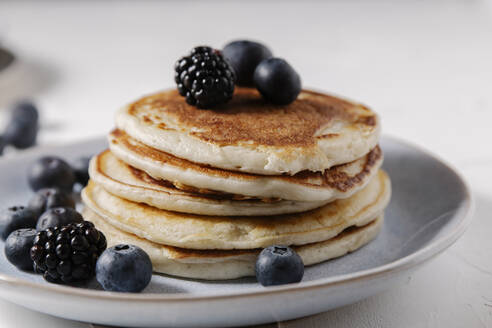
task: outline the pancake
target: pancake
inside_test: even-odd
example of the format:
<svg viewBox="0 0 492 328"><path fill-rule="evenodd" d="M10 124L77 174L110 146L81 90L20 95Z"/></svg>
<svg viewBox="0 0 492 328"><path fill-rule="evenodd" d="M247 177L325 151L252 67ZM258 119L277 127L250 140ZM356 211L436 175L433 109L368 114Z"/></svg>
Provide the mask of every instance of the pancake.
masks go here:
<svg viewBox="0 0 492 328"><path fill-rule="evenodd" d="M203 216L161 210L141 203L136 203L120 198L109 193L92 181L88 185L82 192L82 198L86 206L94 211L112 225L122 230L154 242L179 247L197 249L246 249L259 248L274 244L291 245L299 245L326 240L335 236L349 226L361 226L368 223L385 208L389 201L391 190L389 179L384 172L380 171L367 186L349 198L335 201L314 210L296 214L289 214L266 217L255 217Z"/></svg>
<svg viewBox="0 0 492 328"><path fill-rule="evenodd" d="M154 272L189 278L212 280L232 279L255 275L254 269L256 258L261 249L245 250L229 250L225 251L209 250L193 250L157 244L122 231L112 226L90 209L86 208L83 212L84 219L93 222L97 228L103 232L107 239L109 247L122 243L135 245L142 248L151 258ZM380 215L375 219L361 227L350 227L335 237L325 241L292 247L300 256L306 266L316 264L334 258L342 256L363 246L375 238L382 226L384 216Z"/></svg>
<svg viewBox="0 0 492 328"><path fill-rule="evenodd" d="M92 180L109 192L124 199L147 204L165 210L205 215L252 216L265 216L301 212L319 207L327 202L303 202L274 199L257 199L239 200L243 197L238 195L219 193L200 194L200 193L180 190L168 181L154 179L145 173L126 164L113 155L111 151L107 150L91 159L89 173Z"/></svg>
<svg viewBox="0 0 492 328"><path fill-rule="evenodd" d="M269 176L230 171L191 162L147 146L132 138L122 130L115 130L109 134L109 145L112 153L126 163L145 172L154 178L166 180L172 182L175 187L204 194L216 191L261 198L276 198L307 202L328 202L340 198L346 198L365 186L376 173L383 162L382 150L377 146L361 158L349 163L338 165L323 172L302 171L293 176L285 175L273 175Z"/></svg>
<svg viewBox="0 0 492 328"><path fill-rule="evenodd" d="M137 140L149 146L186 160L228 170L268 175L288 174L292 175L305 170L322 172L333 166L351 162L365 155L377 145L380 131L380 124L378 116L365 106L335 97L311 91L302 91L297 100L287 106L276 106L266 103L256 89L244 88L236 88L233 99L228 103L213 110L204 110L188 105L175 89L147 96L121 109L116 116L116 126Z"/></svg>

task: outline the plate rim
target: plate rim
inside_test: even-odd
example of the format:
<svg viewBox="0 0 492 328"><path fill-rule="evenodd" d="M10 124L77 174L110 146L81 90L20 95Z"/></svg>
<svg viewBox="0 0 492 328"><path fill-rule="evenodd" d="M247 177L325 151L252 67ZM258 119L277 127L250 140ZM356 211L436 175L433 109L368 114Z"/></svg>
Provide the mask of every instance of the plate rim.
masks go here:
<svg viewBox="0 0 492 328"><path fill-rule="evenodd" d="M149 294L142 293L138 294L113 292L52 284L34 282L6 274L0 272L0 284L17 285L33 288L47 292L59 293L72 296L87 298L97 298L101 300L106 300L140 302L164 302L217 300L258 296L273 295L317 289L324 289L336 286L352 283L363 280L368 280L403 271L424 263L428 261L441 253L454 243L466 230L472 220L475 206L474 199L469 184L460 172L451 164L444 160L439 156L414 143L395 136L391 136L384 134L381 139L388 139L392 141L417 150L436 161L455 175L461 183L464 191L464 196L461 208L461 220L453 230L433 241L424 247L406 256L380 266L373 268L331 277L323 278L312 281L278 286L272 286L267 288L260 286L248 290L236 291L223 291L212 294L208 293L193 294L187 293L167 294L163 293ZM1 164L53 148L60 148L102 140L104 137L94 137L58 145L42 146L31 149L11 158L2 159Z"/></svg>

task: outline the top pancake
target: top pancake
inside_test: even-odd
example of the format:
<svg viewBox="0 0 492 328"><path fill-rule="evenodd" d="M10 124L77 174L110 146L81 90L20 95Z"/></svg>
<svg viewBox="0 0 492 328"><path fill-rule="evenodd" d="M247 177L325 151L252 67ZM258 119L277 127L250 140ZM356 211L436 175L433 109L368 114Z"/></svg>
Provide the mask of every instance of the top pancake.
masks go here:
<svg viewBox="0 0 492 328"><path fill-rule="evenodd" d="M117 127L144 144L190 161L225 169L252 173L273 175L285 173L292 174L305 170L316 171L323 171L335 165L353 161L363 156L376 146L379 137L380 125L377 115L362 105L324 94L303 90L296 101L286 106L276 106L266 103L256 90L247 88L237 88L233 98L229 103L210 110L204 110L188 105L175 89L147 96L125 107L118 112L116 119Z"/></svg>

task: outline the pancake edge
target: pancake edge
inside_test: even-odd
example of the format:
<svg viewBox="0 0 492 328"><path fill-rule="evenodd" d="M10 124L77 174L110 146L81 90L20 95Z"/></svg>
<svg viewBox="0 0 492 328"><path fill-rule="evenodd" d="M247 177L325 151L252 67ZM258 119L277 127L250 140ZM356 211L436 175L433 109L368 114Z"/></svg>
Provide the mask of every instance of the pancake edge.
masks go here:
<svg viewBox="0 0 492 328"><path fill-rule="evenodd" d="M360 226L367 224L374 216L385 208L389 202L391 195L391 186L389 178L382 170L377 182L382 186L374 201L362 208L350 218L350 222L335 222L331 225L308 231L287 232L282 234L267 235L248 240L225 240L216 236L212 237L204 235L202 226L195 231L185 234L181 232L179 236L183 235L182 239L175 235L158 235L154 233L149 233L148 228L143 229L135 222L140 221L138 217L132 216L122 220L116 219L105 209L100 208L89 195L89 190L100 188L110 197L116 197L115 201L119 198L108 193L102 188L90 183L82 192L82 202L109 223L116 226L120 229L156 243L165 244L177 247L200 249L244 249L259 248L274 244L295 245L301 245L310 242L326 240L336 235L348 227L353 225ZM183 227L192 223L193 220L204 220L204 225L216 226L215 221L222 217L197 217L191 214L187 223L185 222ZM228 226L234 226L234 220L232 217L230 222L221 222L219 229ZM180 221L185 219L174 217L173 212L169 212L170 220ZM129 202L129 206L138 206L135 203L120 199L120 201ZM232 231L242 233L239 227ZM300 214L290 214L295 217ZM254 216L251 220L255 220Z"/></svg>
<svg viewBox="0 0 492 328"><path fill-rule="evenodd" d="M158 189L154 187L133 184L113 178L101 167L100 162L104 156L108 156L109 151L107 150L93 157L89 166L89 174L92 181L101 186L108 192L114 195L127 200L139 203L143 203L161 209L171 211L201 215L234 216L267 216L296 213L302 212L317 208L328 202L320 201L304 202L288 200L279 200L271 202L263 202L260 200L244 200L214 199L209 197L205 197L177 189L166 188Z"/></svg>
<svg viewBox="0 0 492 328"><path fill-rule="evenodd" d="M99 215L87 208L83 211L84 218L95 221L96 227L109 236L107 229L114 229L121 236L116 239L108 236L108 247L122 243L130 243L142 248L150 255L153 265L153 272L183 278L206 280L225 280L251 276L255 275L255 269L256 256L262 249L249 250L241 252L236 256L237 251L224 251L233 254L219 257L216 261L208 259L203 260L199 257L192 262L187 258L173 258L167 253L175 248L157 244L122 231L105 222L104 227L93 217ZM347 233L343 232L332 238L324 241L312 243L300 246L292 246L303 260L305 266L312 266L336 258L340 257L357 250L375 239L381 230L384 222L384 215L380 213L368 223ZM98 220L105 221L100 216ZM161 257L155 257L160 253Z"/></svg>
<svg viewBox="0 0 492 328"><path fill-rule="evenodd" d="M213 174L214 168L203 167L206 172L199 172L192 168L179 168L174 165L157 161L148 157L140 156L126 146L120 144L110 132L108 136L109 148L113 154L128 164L145 172L154 178L177 182L194 187L254 197L277 198L288 200L313 202L319 201L328 202L338 199L349 197L365 186L381 167L384 160L384 156L381 151L381 156L365 176L361 184L347 191L342 191L338 189L292 182L289 176L285 177L278 175L258 175L233 171L230 175L224 177ZM153 148L157 153L162 151ZM201 166L191 162L191 166L195 165ZM151 147L142 144L143 147ZM361 157L366 157L369 153ZM351 163L339 164L346 165Z"/></svg>

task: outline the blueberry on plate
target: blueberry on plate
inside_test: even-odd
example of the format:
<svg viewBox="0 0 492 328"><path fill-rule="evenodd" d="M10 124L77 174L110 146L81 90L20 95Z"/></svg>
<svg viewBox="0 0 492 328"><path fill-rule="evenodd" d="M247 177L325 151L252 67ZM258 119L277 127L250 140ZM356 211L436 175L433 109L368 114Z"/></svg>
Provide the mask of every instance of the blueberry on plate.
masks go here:
<svg viewBox="0 0 492 328"><path fill-rule="evenodd" d="M302 260L298 254L294 250L289 247L283 246L271 246L262 250L257 259L255 269L257 280L264 286L279 285L300 282L302 279L304 272L304 265Z"/></svg>
<svg viewBox="0 0 492 328"><path fill-rule="evenodd" d="M28 228L34 228L36 225L36 217L35 213L31 210L22 206L12 206L0 212L0 236L2 240L6 240L10 233L17 229Z"/></svg>
<svg viewBox="0 0 492 328"><path fill-rule="evenodd" d="M89 180L89 175L88 171L89 169L90 157L84 156L85 157L80 157L75 160L72 164L72 167L74 171L76 178L76 182L84 186L86 186Z"/></svg>
<svg viewBox="0 0 492 328"><path fill-rule="evenodd" d="M37 232L35 229L29 228L24 229L19 229L14 231L10 234L6 240L4 250L7 260L19 269L21 270L32 271L33 269L33 262L30 256L30 250L33 245L33 242Z"/></svg>
<svg viewBox="0 0 492 328"><path fill-rule="evenodd" d="M124 244L119 244L104 251L99 258L96 265L96 276L97 280L105 290L109 291L126 292L140 292L149 284L152 274L152 263L147 253L137 246Z"/></svg>
<svg viewBox="0 0 492 328"><path fill-rule="evenodd" d="M80 223L84 221L82 215L72 208L64 207L57 207L49 209L42 214L39 218L37 222L36 229L39 231L59 226L59 227L67 225L73 223Z"/></svg>
<svg viewBox="0 0 492 328"><path fill-rule="evenodd" d="M75 202L71 194L67 192L62 191L56 188L44 188L37 191L30 199L28 204L28 208L34 212L38 218L48 209L58 207L62 207L75 208Z"/></svg>
<svg viewBox="0 0 492 328"><path fill-rule="evenodd" d="M271 103L279 105L286 105L294 101L301 91L301 79L297 73L284 59L278 58L270 58L262 61L256 68L254 74L254 79L255 85L264 98Z"/></svg>
<svg viewBox="0 0 492 328"><path fill-rule="evenodd" d="M72 191L75 180L75 175L70 165L62 159L54 156L46 156L39 159L32 164L28 172L28 181L31 188L35 191L44 188L54 187L68 192Z"/></svg>
<svg viewBox="0 0 492 328"><path fill-rule="evenodd" d="M254 86L253 75L258 64L263 60L272 57L272 52L267 47L260 43L247 40L239 40L228 43L223 49L223 55L233 68L236 74L236 84L246 86Z"/></svg>

